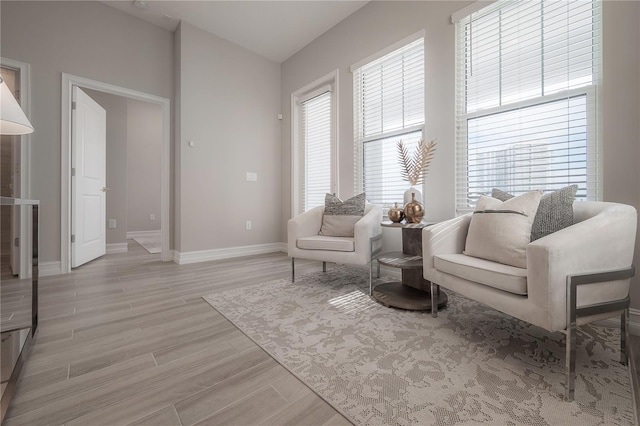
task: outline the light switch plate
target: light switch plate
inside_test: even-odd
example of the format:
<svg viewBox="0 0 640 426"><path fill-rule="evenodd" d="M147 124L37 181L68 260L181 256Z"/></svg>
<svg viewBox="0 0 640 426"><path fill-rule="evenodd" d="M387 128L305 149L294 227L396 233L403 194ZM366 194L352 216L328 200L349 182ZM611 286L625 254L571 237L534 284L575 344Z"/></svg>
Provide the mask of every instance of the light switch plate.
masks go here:
<svg viewBox="0 0 640 426"><path fill-rule="evenodd" d="M108 222L108 228L112 229L116 228L116 219L109 219Z"/></svg>

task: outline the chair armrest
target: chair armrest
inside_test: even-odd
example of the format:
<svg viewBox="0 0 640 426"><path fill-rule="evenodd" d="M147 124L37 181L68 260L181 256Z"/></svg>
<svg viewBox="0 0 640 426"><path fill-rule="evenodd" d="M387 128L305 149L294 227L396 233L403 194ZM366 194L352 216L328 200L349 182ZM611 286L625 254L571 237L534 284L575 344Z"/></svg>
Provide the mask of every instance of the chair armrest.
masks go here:
<svg viewBox="0 0 640 426"><path fill-rule="evenodd" d="M309 210L289 220L287 225L288 239L288 248L296 247L297 238L307 237L317 235L321 227L324 208L322 205Z"/></svg>
<svg viewBox="0 0 640 426"><path fill-rule="evenodd" d="M369 212L362 217L355 225L354 229L355 247L355 252L364 252L368 253L367 258L371 258L371 248L370 239L379 236L382 232L381 225L383 215L381 206L373 205ZM381 245L381 239L379 243Z"/></svg>
<svg viewBox="0 0 640 426"><path fill-rule="evenodd" d="M458 217L424 228L422 232L423 268L424 278L429 280L430 272L434 270L434 256L442 254L458 254L463 252L465 245L469 226L471 219L471 213Z"/></svg>
<svg viewBox="0 0 640 426"><path fill-rule="evenodd" d="M624 269L632 266L637 224L637 214L635 208L620 204L614 204L598 214L583 221L530 243L526 248L527 264L527 279L528 295L539 308L548 312L549 317L547 321L550 330L562 330L566 329L567 276L572 275ZM578 290L577 304L580 306L624 298L628 292L630 279L585 285Z"/></svg>

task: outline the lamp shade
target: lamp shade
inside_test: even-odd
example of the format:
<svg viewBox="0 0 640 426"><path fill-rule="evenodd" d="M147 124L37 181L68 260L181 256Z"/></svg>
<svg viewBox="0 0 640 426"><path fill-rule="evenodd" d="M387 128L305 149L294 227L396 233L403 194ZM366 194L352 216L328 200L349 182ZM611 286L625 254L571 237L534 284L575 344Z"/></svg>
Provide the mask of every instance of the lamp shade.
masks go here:
<svg viewBox="0 0 640 426"><path fill-rule="evenodd" d="M19 135L32 133L34 131L33 127L22 110L3 79L0 76L0 135Z"/></svg>

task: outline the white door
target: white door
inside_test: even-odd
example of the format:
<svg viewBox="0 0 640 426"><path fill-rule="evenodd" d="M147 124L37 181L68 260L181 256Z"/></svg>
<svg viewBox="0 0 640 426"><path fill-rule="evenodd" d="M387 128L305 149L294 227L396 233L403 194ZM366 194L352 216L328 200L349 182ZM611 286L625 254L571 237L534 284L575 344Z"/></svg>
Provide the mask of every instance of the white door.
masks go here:
<svg viewBox="0 0 640 426"><path fill-rule="evenodd" d="M106 143L106 111L79 88L73 86L73 99L75 106L72 110L72 222L71 266L76 267L105 254L106 250Z"/></svg>

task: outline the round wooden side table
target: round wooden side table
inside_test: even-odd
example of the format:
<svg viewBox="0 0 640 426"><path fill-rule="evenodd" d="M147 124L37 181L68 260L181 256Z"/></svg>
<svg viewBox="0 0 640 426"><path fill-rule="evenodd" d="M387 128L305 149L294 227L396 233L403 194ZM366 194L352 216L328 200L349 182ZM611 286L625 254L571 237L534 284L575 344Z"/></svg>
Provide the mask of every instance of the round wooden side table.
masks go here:
<svg viewBox="0 0 640 426"><path fill-rule="evenodd" d="M385 306L410 310L431 311L431 283L423 278L422 239L422 229L435 223L422 222L418 223L396 223L389 221L381 222L382 227L402 228L402 252L393 252L380 254L376 259L380 265L401 269L402 281L379 284L373 288L372 295L376 300ZM445 307L448 299L447 294L440 289L437 295L439 308Z"/></svg>

